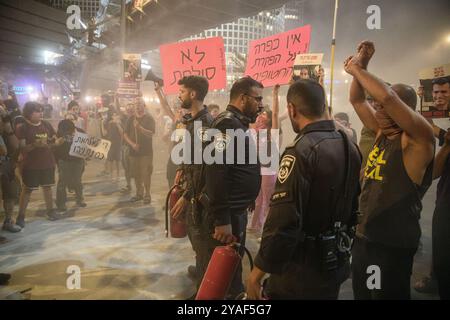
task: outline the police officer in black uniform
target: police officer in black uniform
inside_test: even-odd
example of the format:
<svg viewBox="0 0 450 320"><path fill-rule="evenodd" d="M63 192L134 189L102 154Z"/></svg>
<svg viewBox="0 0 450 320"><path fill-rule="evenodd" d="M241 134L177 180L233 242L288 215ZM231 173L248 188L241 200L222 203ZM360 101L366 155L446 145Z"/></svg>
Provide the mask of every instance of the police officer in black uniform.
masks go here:
<svg viewBox="0 0 450 320"><path fill-rule="evenodd" d="M200 256L201 254L199 250L200 242L200 229L202 217L204 209L197 200L205 184L203 171L202 167L203 163L203 151L207 144L207 129L210 128L213 119L203 102L208 90L209 85L206 78L199 76L188 76L179 80L179 98L181 101L181 107L190 111L183 120L186 126L186 135L183 140L184 148L191 151L186 153L181 168L186 185L185 191L182 196L172 208L171 213L174 218L180 218L184 212L187 214L186 219L188 230L188 236L196 255L196 266L189 266L188 271L197 281L201 280L198 276L198 271ZM196 153L202 156L195 156Z"/></svg>
<svg viewBox="0 0 450 320"><path fill-rule="evenodd" d="M203 261L202 274L204 274L213 251L216 246L235 241L245 245L247 218L247 210L254 202L259 192L261 180L259 163L256 154L256 145L248 132L249 124L255 122L258 114L262 109L262 95L263 85L250 77L244 77L235 82L230 91L230 102L226 110L215 119L212 127L218 130L213 140L215 158L221 158L222 164L216 162L206 167L206 193L209 200L209 208L203 231L204 240L203 245L206 259ZM233 298L244 291L242 280L242 265L239 265L229 291L229 297ZM238 139L245 139L244 149L239 148Z"/></svg>
<svg viewBox="0 0 450 320"><path fill-rule="evenodd" d="M271 299L337 299L341 283L349 276L349 258L352 235L351 231L356 222L357 199L359 192L359 175L361 160L358 149L348 138L344 132L337 130L326 109L324 90L319 84L311 80L300 80L290 86L287 97L289 115L294 130L298 135L293 143L287 147L281 159L275 190L272 196L269 214L264 226L261 245L255 260L255 266L249 277L247 284L247 298L252 299L260 299L263 295ZM265 282L261 291L261 280L267 272L271 275Z"/></svg>

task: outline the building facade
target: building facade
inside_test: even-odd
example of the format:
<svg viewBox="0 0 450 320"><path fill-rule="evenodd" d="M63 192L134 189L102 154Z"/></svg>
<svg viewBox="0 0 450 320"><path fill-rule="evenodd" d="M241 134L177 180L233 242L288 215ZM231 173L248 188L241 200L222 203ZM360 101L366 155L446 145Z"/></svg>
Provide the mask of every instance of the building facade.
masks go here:
<svg viewBox="0 0 450 320"><path fill-rule="evenodd" d="M209 29L197 35L184 39L184 41L221 36L224 40L227 69L227 82L228 86L243 75L245 71L246 60L248 48L251 41L270 36L285 31L285 6L280 8L261 12L254 16L246 18L240 18L236 21L220 25L215 28Z"/></svg>
<svg viewBox="0 0 450 320"><path fill-rule="evenodd" d="M51 3L52 7L59 9L61 9L66 10L68 6L72 5L76 5L80 7L81 13L81 15L84 21L89 21L91 17L96 17L98 11L100 7L100 0L52 0Z"/></svg>

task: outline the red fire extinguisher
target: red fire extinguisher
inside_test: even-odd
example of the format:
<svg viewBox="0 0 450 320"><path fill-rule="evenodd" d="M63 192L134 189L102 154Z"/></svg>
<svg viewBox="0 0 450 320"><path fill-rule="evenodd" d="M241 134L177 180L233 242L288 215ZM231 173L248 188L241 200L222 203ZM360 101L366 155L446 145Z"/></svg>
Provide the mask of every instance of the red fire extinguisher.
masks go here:
<svg viewBox="0 0 450 320"><path fill-rule="evenodd" d="M165 212L166 216L165 223L165 231L166 237L168 237L169 221L169 213L180 197L182 196L183 190L180 185L176 184L171 187L167 195L166 200ZM170 234L172 238L184 238L187 234L186 225L185 221L176 219L170 215Z"/></svg>
<svg viewBox="0 0 450 320"><path fill-rule="evenodd" d="M239 243L235 243L225 246L219 246L215 248L200 286L196 296L196 300L224 300L226 297L230 286L238 266L242 259L238 251L241 246ZM253 269L253 261L250 253L243 245L242 247L248 256L250 263L250 268Z"/></svg>

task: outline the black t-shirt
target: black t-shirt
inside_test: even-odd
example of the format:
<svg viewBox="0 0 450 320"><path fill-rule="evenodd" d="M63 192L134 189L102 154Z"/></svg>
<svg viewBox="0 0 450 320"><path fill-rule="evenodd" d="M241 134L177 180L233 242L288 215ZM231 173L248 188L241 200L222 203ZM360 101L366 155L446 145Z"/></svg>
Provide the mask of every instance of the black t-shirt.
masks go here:
<svg viewBox="0 0 450 320"><path fill-rule="evenodd" d="M68 161L83 161L83 159L78 157L70 156L69 154L70 150L73 140L73 136L71 135L65 135L64 137L64 141L61 145L57 146L54 147L54 155L57 161L61 160ZM79 128L76 128L76 131L83 133L85 133L85 131ZM57 137L60 138L61 136L57 134Z"/></svg>
<svg viewBox="0 0 450 320"><path fill-rule="evenodd" d="M152 131L154 134L155 130L155 122L152 116L145 114L143 117L139 118L132 116L128 119L126 127L126 133L129 139L134 143L136 143L136 132L137 134L137 143L139 146L139 150L137 151L130 147L130 156L147 156L153 154L152 141L152 136L147 136L145 135L134 127L134 120L137 119L139 123L144 129Z"/></svg>

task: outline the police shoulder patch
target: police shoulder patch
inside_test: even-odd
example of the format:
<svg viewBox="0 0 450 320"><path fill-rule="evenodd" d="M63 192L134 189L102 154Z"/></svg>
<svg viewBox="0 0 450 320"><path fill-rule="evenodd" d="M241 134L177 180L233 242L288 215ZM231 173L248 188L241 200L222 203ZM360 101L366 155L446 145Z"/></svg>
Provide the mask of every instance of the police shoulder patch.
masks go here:
<svg viewBox="0 0 450 320"><path fill-rule="evenodd" d="M285 199L289 194L288 191L283 191L279 192L275 192L272 196L271 200L274 201Z"/></svg>
<svg viewBox="0 0 450 320"><path fill-rule="evenodd" d="M294 167L296 159L293 155L284 155L281 161L280 160L280 165L278 173L278 181L282 184L287 180L291 173Z"/></svg>

